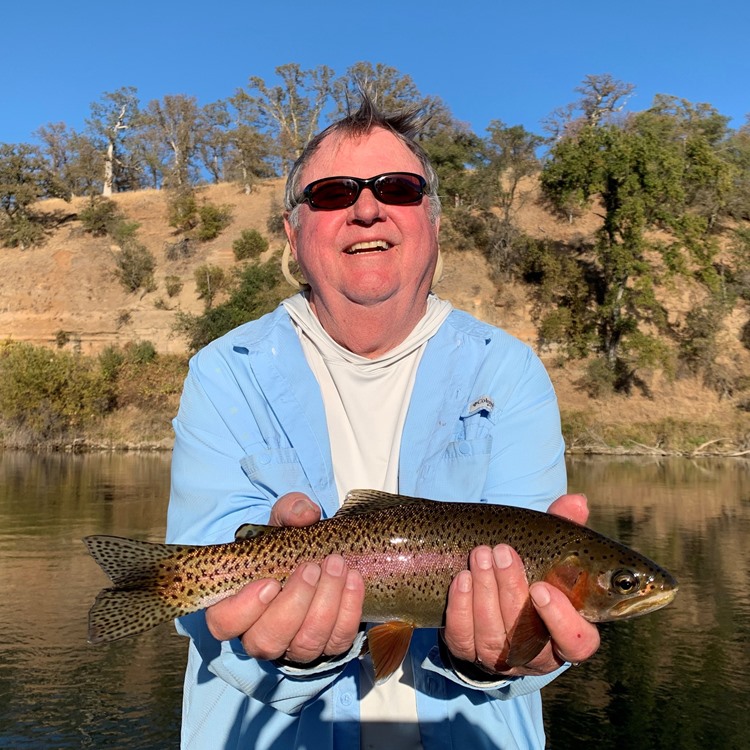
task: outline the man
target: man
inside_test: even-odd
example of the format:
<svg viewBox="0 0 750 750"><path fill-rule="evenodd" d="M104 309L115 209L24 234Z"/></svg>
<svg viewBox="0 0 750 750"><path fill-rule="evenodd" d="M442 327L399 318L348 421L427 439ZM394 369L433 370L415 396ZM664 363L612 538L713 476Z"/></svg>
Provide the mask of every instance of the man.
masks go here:
<svg viewBox="0 0 750 750"><path fill-rule="evenodd" d="M310 288L259 320L250 322L212 343L193 358L177 417L168 541L205 544L228 541L243 522L302 526L335 513L346 490L362 487L443 500L521 504L550 510L584 522L585 498L565 495L565 469L556 398L542 365L526 346L429 294L438 259L439 204L436 177L422 149L412 139L413 117L386 117L365 97L360 109L311 141L288 177L285 226L291 249ZM235 596L180 621L180 629L191 638L184 699L183 748L202 748L536 748L545 746L539 689L566 663L587 659L599 646L596 628L581 618L561 592L541 582L531 587L531 598L553 640L530 664L510 669L504 661L507 638L529 593L519 556L506 545L476 548L449 590L444 631L417 630L401 671L384 685L373 685L370 664L358 658L363 637L359 630L364 589L361 576L336 555L296 570L282 590L275 581L255 581Z"/></svg>

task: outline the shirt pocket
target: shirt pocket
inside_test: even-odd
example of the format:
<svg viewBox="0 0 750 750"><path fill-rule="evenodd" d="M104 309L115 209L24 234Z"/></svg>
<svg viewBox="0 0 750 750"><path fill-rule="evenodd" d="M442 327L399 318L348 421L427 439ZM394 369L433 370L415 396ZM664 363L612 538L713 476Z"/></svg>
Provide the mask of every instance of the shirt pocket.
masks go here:
<svg viewBox="0 0 750 750"><path fill-rule="evenodd" d="M245 456L240 463L247 477L256 488L272 501L289 492L298 491L314 497L310 482L303 469L296 450L290 447L284 448L264 448Z"/></svg>
<svg viewBox="0 0 750 750"><path fill-rule="evenodd" d="M423 485L423 490L429 497L454 501L476 502L481 500L489 470L492 447L492 435L488 435L479 438L454 440L447 445L442 455L435 460L427 474L426 480Z"/></svg>

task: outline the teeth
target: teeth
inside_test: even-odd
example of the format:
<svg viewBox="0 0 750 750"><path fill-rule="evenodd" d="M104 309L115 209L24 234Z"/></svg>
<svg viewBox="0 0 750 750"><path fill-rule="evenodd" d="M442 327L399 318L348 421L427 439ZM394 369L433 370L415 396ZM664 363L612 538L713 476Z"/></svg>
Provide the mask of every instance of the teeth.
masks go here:
<svg viewBox="0 0 750 750"><path fill-rule="evenodd" d="M382 251L389 250L390 244L382 240L372 240L374 241L356 243L346 250L347 253L355 253L375 250Z"/></svg>

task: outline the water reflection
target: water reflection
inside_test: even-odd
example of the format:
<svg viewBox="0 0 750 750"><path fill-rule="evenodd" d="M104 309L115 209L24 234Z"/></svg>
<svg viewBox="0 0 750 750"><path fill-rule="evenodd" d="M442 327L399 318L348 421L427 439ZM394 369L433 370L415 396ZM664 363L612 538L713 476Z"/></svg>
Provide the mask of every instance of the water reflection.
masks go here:
<svg viewBox="0 0 750 750"><path fill-rule="evenodd" d="M671 748L682 750L712 747L730 750L749 747L747 672L750 665L750 602L747 585L750 574L750 467L745 461L703 461L628 459L593 459L569 461L570 488L587 494L593 505L590 525L639 549L670 569L680 581L680 592L672 607L633 621L602 626L602 647L595 660L571 671L544 691L549 748L555 750L577 747L616 748Z"/></svg>
<svg viewBox="0 0 750 750"><path fill-rule="evenodd" d="M169 627L103 649L86 645L86 613L94 595L107 581L89 558L80 539L90 533L126 533L146 539L163 540L168 482L169 456L151 455L62 456L32 456L16 453L0 454L0 633L0 748L165 748L178 746L180 683L186 643Z"/></svg>
<svg viewBox="0 0 750 750"><path fill-rule="evenodd" d="M570 489L587 493L593 504L591 526L634 546L671 570L680 580L679 598L669 608L638 620L602 626L602 649L593 661L570 671L544 691L549 749L616 748L692 750L707 747L733 750L750 746L748 669L750 665L750 464L745 462L630 459L570 460ZM178 746L180 691L186 643L167 625L137 637L99 648L85 644L86 615L91 600L106 581L79 541L89 533L111 533L155 540L163 538L168 486L169 455L34 456L0 453L0 732L0 748L168 748Z"/></svg>

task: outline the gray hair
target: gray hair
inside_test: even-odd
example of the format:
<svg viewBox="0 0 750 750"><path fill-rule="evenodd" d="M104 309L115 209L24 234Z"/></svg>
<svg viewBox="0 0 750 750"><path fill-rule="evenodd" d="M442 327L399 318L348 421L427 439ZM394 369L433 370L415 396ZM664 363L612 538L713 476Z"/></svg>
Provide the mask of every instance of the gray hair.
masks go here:
<svg viewBox="0 0 750 750"><path fill-rule="evenodd" d="M367 92L362 89L360 107L355 111L351 111L342 119L332 124L310 140L292 167L287 179L284 198L285 209L292 227L297 228L299 224L298 212L302 188L299 183L301 173L324 140L330 136L358 137L366 134L377 128L388 130L396 137L417 157L423 170L426 181L425 195L428 202L430 220L435 223L440 215L441 207L438 191L438 177L427 154L415 139L423 124L421 120L419 108L411 108L392 113L388 113L379 109Z"/></svg>

